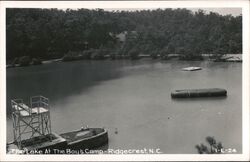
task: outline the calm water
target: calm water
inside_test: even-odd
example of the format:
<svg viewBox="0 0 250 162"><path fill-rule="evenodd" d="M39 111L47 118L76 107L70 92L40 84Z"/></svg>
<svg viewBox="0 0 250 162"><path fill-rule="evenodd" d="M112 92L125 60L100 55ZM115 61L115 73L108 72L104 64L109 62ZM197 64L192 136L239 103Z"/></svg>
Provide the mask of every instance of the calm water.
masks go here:
<svg viewBox="0 0 250 162"><path fill-rule="evenodd" d="M205 143L206 136L214 136L216 140L221 142L225 148L235 148L239 153L242 151L241 144L242 129L241 125L242 115L242 63L236 63L188 62L180 61L162 61L142 60L136 61L120 60L118 61L81 61L77 62L45 64L41 66L7 69L7 103L12 98L22 98L28 100L29 96L41 94L49 98L51 103L52 130L57 133L61 133L77 129L84 125L91 127L104 127L108 129L109 133L109 148L120 149L127 149L160 148L163 153L196 153L195 144ZM222 98L184 99L171 99L170 92L176 89L199 88L209 88L214 87L224 88L228 90L228 97ZM9 141L13 140L12 129L12 122L8 110L7 137ZM191 72L182 71L181 68L188 66L201 66L204 70ZM115 128L118 128L118 134L115 134Z"/></svg>

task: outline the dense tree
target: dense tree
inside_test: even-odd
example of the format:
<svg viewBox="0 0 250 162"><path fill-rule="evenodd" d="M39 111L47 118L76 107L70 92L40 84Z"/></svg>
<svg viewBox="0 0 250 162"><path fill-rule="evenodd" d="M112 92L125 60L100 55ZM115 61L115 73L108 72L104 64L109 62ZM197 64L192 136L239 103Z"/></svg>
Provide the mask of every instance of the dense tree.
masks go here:
<svg viewBox="0 0 250 162"><path fill-rule="evenodd" d="M168 54L175 53L181 54L183 58L191 58L198 57L203 53L212 53L220 55L227 53L242 53L242 16L235 17L230 15L224 16L211 12L207 15L201 10L193 14L190 10L184 9L165 9L132 11L114 11L110 12L99 9L94 10L82 9L77 10L39 9L21 9L13 8L7 10L6 18L7 50L7 60L11 60L25 56L32 58L37 58L46 59L63 57L66 54L72 52L82 52L91 49L110 49L111 54L129 55L133 58L139 54L149 54L155 57L159 54L165 58ZM125 31L127 32L125 41L121 43L116 35ZM100 52L95 51L96 58L100 58Z"/></svg>

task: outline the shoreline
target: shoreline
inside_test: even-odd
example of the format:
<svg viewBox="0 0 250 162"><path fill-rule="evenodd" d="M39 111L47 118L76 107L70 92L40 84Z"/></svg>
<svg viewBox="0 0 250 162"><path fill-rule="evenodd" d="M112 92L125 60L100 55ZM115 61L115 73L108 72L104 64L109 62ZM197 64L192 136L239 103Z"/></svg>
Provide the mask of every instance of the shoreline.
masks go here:
<svg viewBox="0 0 250 162"><path fill-rule="evenodd" d="M168 58L163 58L159 55L155 56L157 57L152 57L151 55L141 54L135 59L130 58L128 55L117 55L117 57L113 59L111 55L104 55L104 58L102 59L77 59L64 61L63 58L52 59L48 60L41 61L41 64L38 65L40 65L53 63L58 62L71 62L85 60L93 60L91 61L100 60L138 60L146 58L154 60L170 60L189 61L202 61L221 62L237 62L242 63L242 54L226 54L221 57L218 59L213 58L214 54L202 54L200 58L201 59L182 59L179 54L170 54L166 57ZM12 64L7 64L6 66L7 70L9 68L25 67L34 66L39 66L37 65L32 65L32 64L25 66L21 66L18 64L10 65Z"/></svg>

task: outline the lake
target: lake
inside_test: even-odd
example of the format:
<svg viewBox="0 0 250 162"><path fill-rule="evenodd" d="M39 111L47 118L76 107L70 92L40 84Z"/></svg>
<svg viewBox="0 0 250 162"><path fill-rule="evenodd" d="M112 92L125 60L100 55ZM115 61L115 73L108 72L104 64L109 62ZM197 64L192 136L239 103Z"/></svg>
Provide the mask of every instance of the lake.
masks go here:
<svg viewBox="0 0 250 162"><path fill-rule="evenodd" d="M28 101L30 96L38 95L42 95L50 99L51 108L52 132L61 133L77 129L83 126L96 127L105 127L109 132L109 143L108 147L114 149L154 149L159 148L162 153L171 154L188 154L197 153L195 145L202 143L206 144L205 137L212 136L226 148L232 148L236 149L238 154L242 152L242 63L213 62L203 61L170 61L146 60L126 60L82 61L44 64L40 66L33 66L7 69L7 137L8 141L13 141L12 126L12 122L10 114L10 99L18 98L22 98ZM172 99L170 95L172 91L177 89L200 88L217 88L225 88L228 93L228 97L220 98ZM201 66L203 70L190 72L180 70L189 66ZM115 133L116 127L118 132Z"/></svg>

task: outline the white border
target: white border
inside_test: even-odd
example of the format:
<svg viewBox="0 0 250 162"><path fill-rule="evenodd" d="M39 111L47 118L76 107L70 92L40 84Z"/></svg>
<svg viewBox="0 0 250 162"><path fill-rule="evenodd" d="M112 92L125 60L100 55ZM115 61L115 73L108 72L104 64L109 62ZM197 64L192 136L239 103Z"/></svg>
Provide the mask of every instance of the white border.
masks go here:
<svg viewBox="0 0 250 162"><path fill-rule="evenodd" d="M1 78L0 85L0 106L1 104L0 113L0 161L73 161L125 161L177 161L218 161L249 161L249 128L249 75L249 21L249 0L244 0L228 1L224 0L212 1L199 1L194 1L123 1L48 1L0 1L0 68L0 74ZM215 8L238 7L242 8L243 22L243 77L242 81L243 89L242 95L243 105L242 117L243 123L242 127L243 131L243 141L242 143L243 147L242 154L218 155L181 154L180 154L140 155L6 155L6 83L5 50L5 35L6 37L5 28L5 8L18 8L91 8L89 9L98 8L197 8L206 8L213 7Z"/></svg>

